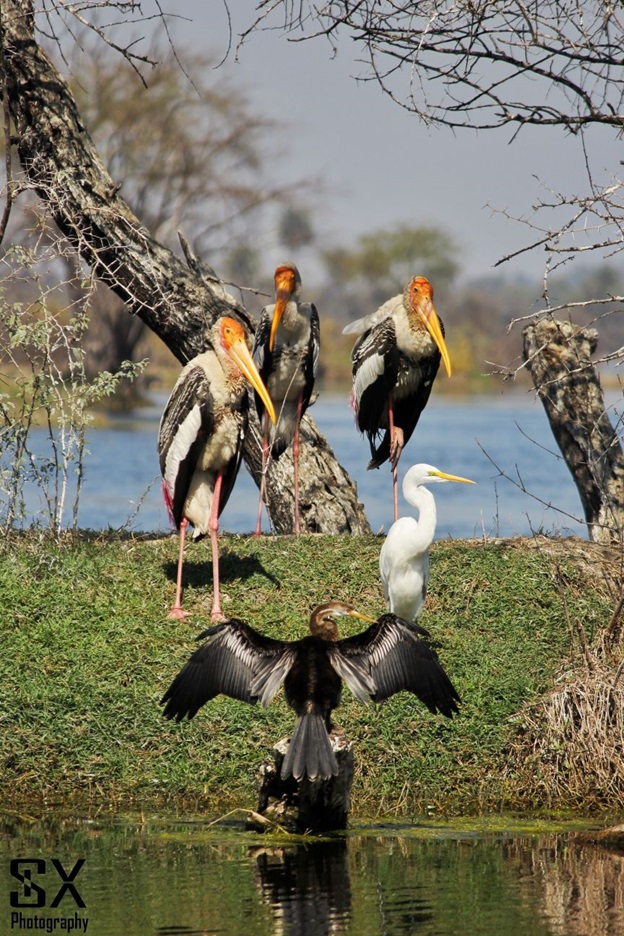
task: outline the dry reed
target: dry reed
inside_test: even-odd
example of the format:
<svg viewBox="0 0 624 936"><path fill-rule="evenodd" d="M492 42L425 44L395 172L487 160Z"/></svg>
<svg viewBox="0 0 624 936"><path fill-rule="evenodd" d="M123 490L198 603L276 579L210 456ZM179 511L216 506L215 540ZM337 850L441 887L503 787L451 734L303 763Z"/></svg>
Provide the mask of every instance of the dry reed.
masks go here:
<svg viewBox="0 0 624 936"><path fill-rule="evenodd" d="M620 660L606 661L595 658L591 670L585 663L561 676L551 691L530 705L514 718L519 730L510 747L506 771L519 785L515 792L538 803L549 805L558 801L575 803L586 808L611 806L616 809L624 806L624 680L620 680Z"/></svg>

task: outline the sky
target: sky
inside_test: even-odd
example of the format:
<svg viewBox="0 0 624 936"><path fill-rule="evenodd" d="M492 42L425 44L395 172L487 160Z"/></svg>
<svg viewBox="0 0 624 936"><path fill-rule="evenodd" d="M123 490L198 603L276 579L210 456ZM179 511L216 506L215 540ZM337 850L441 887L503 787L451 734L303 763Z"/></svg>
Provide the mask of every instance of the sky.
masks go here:
<svg viewBox="0 0 624 936"><path fill-rule="evenodd" d="M532 241L530 229L504 216L533 218L532 205L549 197L549 190L577 192L587 187L583 156L577 140L560 132L529 127L510 145L510 131L457 132L428 127L391 101L374 83L354 80L363 74L363 66L353 59L354 44L340 39L336 57L324 39L295 43L282 31L275 30L254 33L239 51L237 61L231 51L227 63L239 83L248 90L261 114L288 123L282 141L290 155L279 164L279 171L288 181L307 176L322 178L330 196L323 199L316 226L323 243L351 246L363 234L401 224L438 226L450 234L459 247L464 273L471 278L491 275L498 260ZM225 4L187 0L176 8L185 16L170 23L174 36L196 48L225 56L228 44L228 25ZM596 136L596 170L619 168L621 144L612 132L602 130ZM535 252L504 264L498 270L510 274L541 275L545 253ZM253 22L255 2L239 0L229 5L236 32Z"/></svg>

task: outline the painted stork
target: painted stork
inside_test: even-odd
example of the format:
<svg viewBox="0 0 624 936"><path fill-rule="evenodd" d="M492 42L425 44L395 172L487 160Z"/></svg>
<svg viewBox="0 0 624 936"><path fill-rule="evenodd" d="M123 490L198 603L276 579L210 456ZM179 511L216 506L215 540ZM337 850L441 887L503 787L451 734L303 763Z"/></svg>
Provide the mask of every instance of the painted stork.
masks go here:
<svg viewBox="0 0 624 936"><path fill-rule="evenodd" d="M310 401L317 371L320 343L320 329L318 312L313 304L300 302L301 277L294 263L286 262L277 267L274 275L276 302L264 308L255 335L253 358L277 410L277 422L271 432L265 404L259 393L255 394L256 405L263 432L263 464L258 511L255 535L260 535L265 485L265 476L269 453L277 460L292 442L294 474L294 532L300 533L299 498L299 425Z"/></svg>
<svg viewBox="0 0 624 936"><path fill-rule="evenodd" d="M436 525L436 506L434 496L424 485L449 481L475 484L471 480L446 473L429 464L416 464L407 471L403 480L402 489L405 500L419 511L418 519L411 517L403 517L394 522L390 529L380 552L379 567L384 594L389 611L406 620L415 621L421 613L425 601L429 576L429 549L434 537Z"/></svg>
<svg viewBox="0 0 624 936"><path fill-rule="evenodd" d="M416 276L408 282L402 294L391 298L375 312L351 323L344 328L343 334L358 334L352 353L352 402L359 430L368 436L372 457L367 469L377 468L389 458L393 475L394 519L398 519L397 467L403 447L408 441L428 400L441 358L450 377L451 365L444 337L444 329L433 305L433 289L426 277Z"/></svg>
<svg viewBox="0 0 624 936"><path fill-rule="evenodd" d="M194 539L209 534L211 538L214 594L212 612L213 621L222 619L219 588L218 519L229 498L239 469L248 420L248 403L247 380L263 399L269 418L275 421L275 410L251 356L243 327L232 317L220 317L210 331L210 348L190 361L181 372L165 408L159 427L158 445L164 497L173 523L180 532L180 541L175 602L169 616L181 619L187 615L181 608L183 559L186 530L189 523L194 526Z"/></svg>
<svg viewBox="0 0 624 936"><path fill-rule="evenodd" d="M336 600L316 606L309 619L310 635L294 642L276 640L263 635L242 621L234 619L205 630L197 639L208 638L193 654L172 682L162 699L165 717L181 721L186 715L190 720L205 703L220 693L253 704L259 701L265 708L283 683L286 700L298 717L281 769L282 780L292 775L297 781L306 776L311 780L327 779L338 774L338 765L329 739L332 712L340 703L342 679L359 700L381 702L403 689L415 694L431 712L451 717L458 711L459 696L441 665L435 652L423 638L429 635L421 626L386 613L360 634L339 640L335 618L346 616L372 621L349 606Z"/></svg>

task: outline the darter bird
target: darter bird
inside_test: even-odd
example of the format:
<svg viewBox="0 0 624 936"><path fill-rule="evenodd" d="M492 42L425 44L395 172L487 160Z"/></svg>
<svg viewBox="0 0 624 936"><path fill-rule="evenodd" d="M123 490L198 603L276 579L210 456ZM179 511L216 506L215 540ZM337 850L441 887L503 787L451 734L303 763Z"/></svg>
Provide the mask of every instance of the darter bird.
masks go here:
<svg viewBox="0 0 624 936"><path fill-rule="evenodd" d="M186 715L190 720L206 702L221 693L251 704L260 701L265 708L283 683L286 700L298 718L281 767L282 780L292 776L298 781L306 776L311 780L327 779L338 774L338 766L329 735L332 730L331 713L340 703L342 679L359 700L380 702L403 690L414 693L431 712L451 717L458 711L459 696L433 650L426 641L427 632L418 625L386 613L364 631L354 636L339 639L335 618L347 616L367 621L371 620L343 602L331 601L314 608L309 619L310 635L292 642L268 638L237 618L215 625L199 635L198 639L209 638L193 654L172 682L162 699L165 717L181 721Z"/></svg>

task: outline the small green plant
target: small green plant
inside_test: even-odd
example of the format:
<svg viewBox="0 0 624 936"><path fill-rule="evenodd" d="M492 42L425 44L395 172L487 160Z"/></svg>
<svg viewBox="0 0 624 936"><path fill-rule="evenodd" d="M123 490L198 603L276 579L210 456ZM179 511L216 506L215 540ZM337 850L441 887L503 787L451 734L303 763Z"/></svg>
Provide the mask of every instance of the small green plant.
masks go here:
<svg viewBox="0 0 624 936"><path fill-rule="evenodd" d="M48 285L49 271L41 272L41 260L30 247L14 246L5 255L4 262L9 271L1 283L0 306L0 527L7 536L11 530L38 521L56 535L63 529L77 529L79 504L87 455L87 430L93 418L92 407L115 392L121 380L136 378L147 362L125 362L117 373L101 372L94 380L87 377L83 340L89 320L89 303L93 282L88 280L72 284L80 299L68 304L65 289Z"/></svg>

